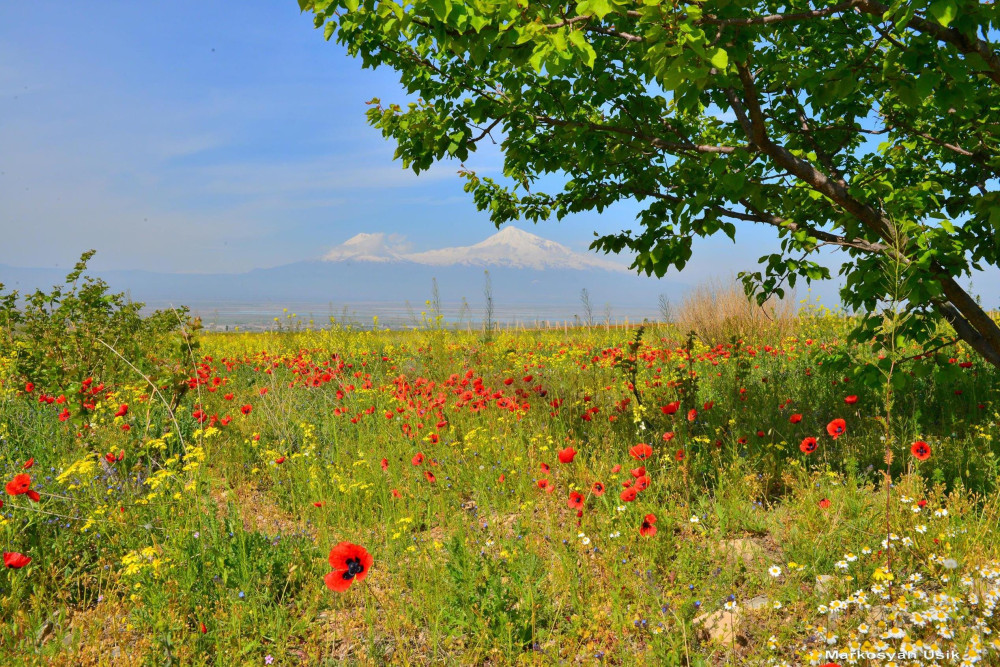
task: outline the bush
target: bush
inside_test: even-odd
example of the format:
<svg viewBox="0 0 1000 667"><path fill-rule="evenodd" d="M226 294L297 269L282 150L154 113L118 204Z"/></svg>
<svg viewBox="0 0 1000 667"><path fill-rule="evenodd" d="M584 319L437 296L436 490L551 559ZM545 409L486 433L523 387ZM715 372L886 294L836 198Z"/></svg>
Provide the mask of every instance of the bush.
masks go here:
<svg viewBox="0 0 1000 667"><path fill-rule="evenodd" d="M193 336L200 326L200 321L189 319L186 308L141 315L144 303L134 302L121 293L111 293L103 280L83 275L95 250L84 253L63 284L55 286L48 293L39 289L23 296L0 285L0 344L13 351L13 375L52 393L60 392L79 402L77 413L82 414L84 396L81 390L87 378L103 383L138 380L136 368L160 389L168 388L174 406L186 390L188 373L185 361L198 345Z"/></svg>

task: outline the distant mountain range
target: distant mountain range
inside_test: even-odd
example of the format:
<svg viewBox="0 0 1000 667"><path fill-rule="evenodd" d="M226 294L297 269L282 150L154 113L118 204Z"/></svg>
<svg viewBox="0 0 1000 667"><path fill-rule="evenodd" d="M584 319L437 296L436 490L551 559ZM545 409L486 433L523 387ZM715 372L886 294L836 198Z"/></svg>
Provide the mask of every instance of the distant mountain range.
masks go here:
<svg viewBox="0 0 1000 667"><path fill-rule="evenodd" d="M631 313L655 313L659 293L670 293L673 300L687 289L685 285L636 275L623 264L595 255L577 252L555 242L509 226L475 245L411 253L402 237L377 233L359 234L330 250L322 258L236 274L179 274L129 270L106 271L98 273L116 291L127 291L133 299L158 307L167 304L184 304L200 310L235 304L318 304L335 311L358 304L397 304L415 302L418 312L432 293L432 278L437 281L442 302L455 305L466 298L472 308L479 308L484 301L485 271L489 270L495 304L506 311L527 305L534 314L544 313L546 305L581 312L580 291L586 287L598 319L608 303L617 316ZM0 283L23 292L63 282L66 270L21 268L0 265Z"/></svg>
<svg viewBox="0 0 1000 667"><path fill-rule="evenodd" d="M624 265L593 255L575 252L560 244L508 225L485 240L470 246L451 247L416 253L408 253L401 238L380 233L360 233L328 252L324 257L324 261L342 262L351 260L383 263L392 262L407 262L429 266L466 266L490 268L497 267L540 270L595 270L624 273L629 272Z"/></svg>

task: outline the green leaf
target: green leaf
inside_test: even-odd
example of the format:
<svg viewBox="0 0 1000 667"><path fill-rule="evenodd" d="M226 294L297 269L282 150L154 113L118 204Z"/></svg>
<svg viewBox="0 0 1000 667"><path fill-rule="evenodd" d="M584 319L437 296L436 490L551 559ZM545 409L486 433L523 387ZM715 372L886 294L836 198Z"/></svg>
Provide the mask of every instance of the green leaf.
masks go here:
<svg viewBox="0 0 1000 667"><path fill-rule="evenodd" d="M585 0L577 5L577 11L578 15L584 15L588 14L593 15L601 19L606 15L611 12L613 8L609 0Z"/></svg>
<svg viewBox="0 0 1000 667"><path fill-rule="evenodd" d="M596 57L596 53L594 49L586 39L584 35L581 31L573 30L568 35L569 41L581 51L584 55L585 63L588 68L593 68Z"/></svg>
<svg viewBox="0 0 1000 667"><path fill-rule="evenodd" d="M427 0L427 4L432 10L436 18L442 22L446 22L448 15L451 12L452 4L450 0Z"/></svg>
<svg viewBox="0 0 1000 667"><path fill-rule="evenodd" d="M941 25L947 27L953 21L957 14L957 3L953 0L936 0L930 4L928 11Z"/></svg>
<svg viewBox="0 0 1000 667"><path fill-rule="evenodd" d="M713 66L714 66L718 69L723 70L727 67L729 62L728 54L723 48L716 48L715 52L711 55L709 59Z"/></svg>

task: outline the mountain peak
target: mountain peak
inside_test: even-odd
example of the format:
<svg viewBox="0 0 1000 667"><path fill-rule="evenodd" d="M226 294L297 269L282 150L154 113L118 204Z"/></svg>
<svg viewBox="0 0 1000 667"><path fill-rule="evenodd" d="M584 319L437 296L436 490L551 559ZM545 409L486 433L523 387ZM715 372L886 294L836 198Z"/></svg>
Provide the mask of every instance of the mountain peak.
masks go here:
<svg viewBox="0 0 1000 667"><path fill-rule="evenodd" d="M359 261L380 262L399 261L405 259L404 255L408 247L404 237L398 234L372 233L358 233L339 246L332 249L322 257L324 261L345 261L354 260Z"/></svg>
<svg viewBox="0 0 1000 667"><path fill-rule="evenodd" d="M386 235L382 233L360 233L323 256L326 261L345 261L349 260L383 262L394 261L408 261L431 266L448 266L459 265L488 267L492 266L538 270L555 269L598 270L620 272L628 271L623 265L591 254L576 252L563 245L509 225L484 240L470 246L450 247L416 253L405 253L405 239L397 235Z"/></svg>

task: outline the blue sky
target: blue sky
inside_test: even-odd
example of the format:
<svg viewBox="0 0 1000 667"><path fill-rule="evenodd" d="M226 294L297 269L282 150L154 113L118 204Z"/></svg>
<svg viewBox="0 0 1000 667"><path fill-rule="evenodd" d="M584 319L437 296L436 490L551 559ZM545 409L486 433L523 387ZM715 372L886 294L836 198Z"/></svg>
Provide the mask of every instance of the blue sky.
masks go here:
<svg viewBox="0 0 1000 667"><path fill-rule="evenodd" d="M365 100L405 101L395 72L364 70L335 43L325 42L293 0L247 0L236 4L172 0L168 2L4 3L0 16L0 263L29 267L67 267L86 249L97 248L93 269L145 269L174 272L236 272L320 257L331 247L362 231L403 234L415 251L476 243L495 229L462 190L457 163L444 163L417 177L392 159L393 146L365 122ZM681 275L667 275L688 284L754 267L757 258L778 246L770 229L742 229L735 245L722 236L697 242L693 260ZM525 229L584 251L594 234L634 227L635 207L621 206L603 214L583 214ZM484 142L466 165L484 174L498 174L502 165L498 150ZM832 285L820 291L833 299Z"/></svg>
<svg viewBox="0 0 1000 667"><path fill-rule="evenodd" d="M364 70L336 44L325 42L293 0L222 3L175 1L164 3L6 3L0 12L0 225L4 230L0 262L20 266L66 267L86 248L98 248L94 268L144 268L167 271L237 271L311 259L362 230L405 234L415 250L478 242L495 230L463 191L457 163L439 165L417 178L392 159L393 147L365 122L366 99L405 100L394 72ZM724 239L705 241L683 280L696 282L724 267L750 266L773 238L765 231L743 235L739 247ZM630 228L635 210L623 207L610 213L582 215L526 229L583 251L595 232ZM483 174L498 173L502 162L497 149L486 145L466 163Z"/></svg>

